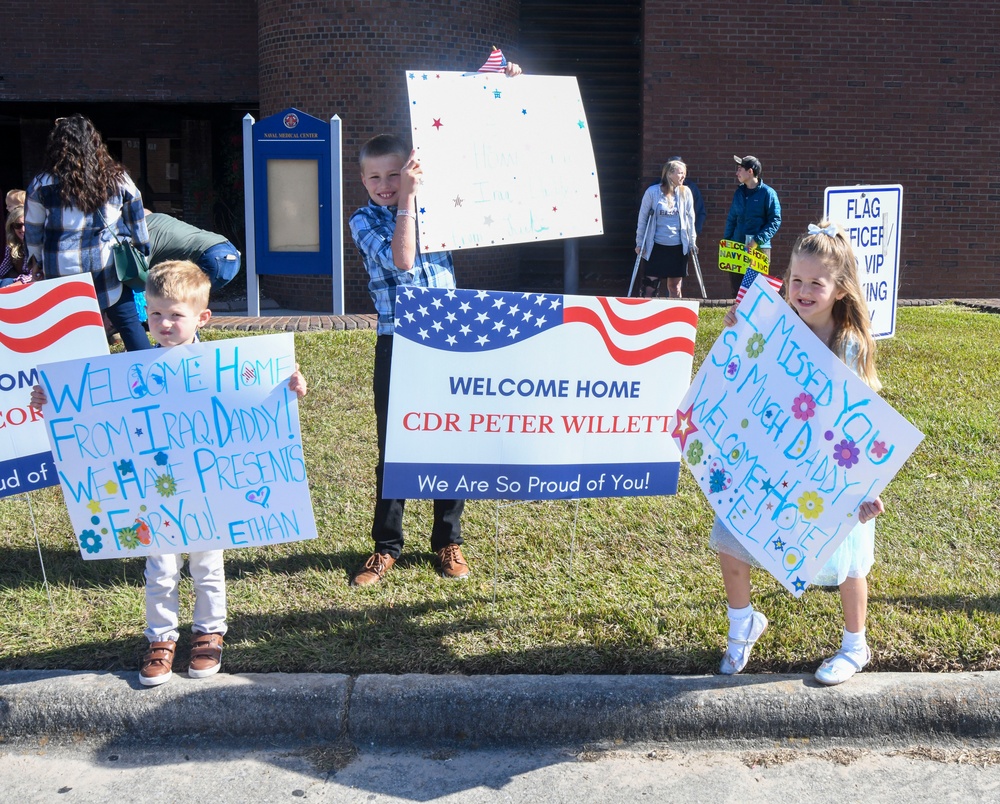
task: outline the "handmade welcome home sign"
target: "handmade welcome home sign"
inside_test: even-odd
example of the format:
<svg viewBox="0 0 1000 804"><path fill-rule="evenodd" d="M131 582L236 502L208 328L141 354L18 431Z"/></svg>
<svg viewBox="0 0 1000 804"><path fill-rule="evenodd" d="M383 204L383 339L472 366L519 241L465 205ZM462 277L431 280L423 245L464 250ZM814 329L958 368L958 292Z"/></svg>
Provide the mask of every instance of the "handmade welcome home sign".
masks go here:
<svg viewBox="0 0 1000 804"><path fill-rule="evenodd" d="M735 241L723 239L719 241L719 270L742 274L749 268L763 274L769 274L769 256L763 251L758 249L748 250L745 244Z"/></svg>
<svg viewBox="0 0 1000 804"><path fill-rule="evenodd" d="M698 314L695 302L568 296L528 293L402 288L397 297L383 494L396 498L468 498L547 499L676 494L680 455L671 437L671 418L689 384Z"/></svg>
<svg viewBox="0 0 1000 804"><path fill-rule="evenodd" d="M287 386L295 365L293 335L287 334L216 341L38 366L48 401L43 410L46 429L75 535L86 560L270 545L316 537L316 532L303 457L296 395Z"/></svg>
<svg viewBox="0 0 1000 804"><path fill-rule="evenodd" d="M861 381L807 327L766 281L754 281L737 309L737 325L723 330L677 410L672 433L691 471L719 518L756 560L798 598L855 524L860 503L878 497L924 436Z"/></svg>
<svg viewBox="0 0 1000 804"><path fill-rule="evenodd" d="M57 484L58 478L48 449L42 416L28 406L31 389L38 382L37 363L108 354L108 344L91 276L83 274L24 285L17 283L0 290L0 497L7 496Z"/></svg>
<svg viewBox="0 0 1000 804"><path fill-rule="evenodd" d="M423 166L424 179L417 196L420 249L432 252L603 234L599 187L590 133L575 77L536 76L430 71L407 72L413 145Z"/></svg>

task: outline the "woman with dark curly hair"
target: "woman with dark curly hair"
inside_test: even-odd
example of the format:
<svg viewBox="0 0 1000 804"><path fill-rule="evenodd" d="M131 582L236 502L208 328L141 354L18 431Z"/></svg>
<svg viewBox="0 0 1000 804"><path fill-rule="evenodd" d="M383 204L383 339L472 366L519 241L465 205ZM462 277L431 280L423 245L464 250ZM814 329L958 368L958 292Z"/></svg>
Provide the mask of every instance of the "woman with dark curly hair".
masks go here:
<svg viewBox="0 0 1000 804"><path fill-rule="evenodd" d="M124 168L111 157L99 133L88 118L78 114L58 119L48 138L43 169L28 186L25 216L25 239L29 255L40 265L46 279L88 272L92 275L100 307L120 334L128 351L151 348L151 344L138 318L131 289L120 283L115 269L112 248L116 241L112 229L123 237L130 237L137 248L148 256L149 238L145 222L141 194Z"/></svg>

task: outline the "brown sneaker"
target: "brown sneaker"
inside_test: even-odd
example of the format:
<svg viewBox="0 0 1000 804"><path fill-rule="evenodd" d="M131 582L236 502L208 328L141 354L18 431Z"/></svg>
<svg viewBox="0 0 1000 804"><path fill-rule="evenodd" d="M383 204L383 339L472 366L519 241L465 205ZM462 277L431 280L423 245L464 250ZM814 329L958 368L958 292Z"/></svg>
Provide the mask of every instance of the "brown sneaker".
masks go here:
<svg viewBox="0 0 1000 804"><path fill-rule="evenodd" d="M387 571L395 564L396 559L388 554L376 552L372 554L358 570L351 581L351 586L361 586L375 584L382 580Z"/></svg>
<svg viewBox="0 0 1000 804"><path fill-rule="evenodd" d="M149 643L148 649L141 660L140 673L140 683L145 686L155 686L168 682L172 676L172 667L176 646L176 641L169 640Z"/></svg>
<svg viewBox="0 0 1000 804"><path fill-rule="evenodd" d="M223 643L223 635L216 633L195 633L191 644L191 648L188 675L192 678L204 678L220 672Z"/></svg>
<svg viewBox="0 0 1000 804"><path fill-rule="evenodd" d="M436 551L440 564L440 573L443 577L451 579L465 579L469 574L469 568L458 544L451 544Z"/></svg>

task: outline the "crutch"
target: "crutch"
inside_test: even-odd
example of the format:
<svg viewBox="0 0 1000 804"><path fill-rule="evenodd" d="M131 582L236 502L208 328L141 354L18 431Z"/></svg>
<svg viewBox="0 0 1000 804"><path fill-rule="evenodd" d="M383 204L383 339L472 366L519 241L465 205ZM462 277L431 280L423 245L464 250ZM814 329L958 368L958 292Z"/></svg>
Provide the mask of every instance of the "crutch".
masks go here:
<svg viewBox="0 0 1000 804"><path fill-rule="evenodd" d="M627 296L632 297L634 286L637 276L640 263L642 256L641 252L649 232L649 227L652 221L652 214L647 219L647 224L645 229L640 252L636 257Z"/></svg>
<svg viewBox="0 0 1000 804"><path fill-rule="evenodd" d="M707 299L707 296L705 288L698 258L696 253L692 250L691 255L692 257L696 275L698 279L702 297L703 299Z"/></svg>

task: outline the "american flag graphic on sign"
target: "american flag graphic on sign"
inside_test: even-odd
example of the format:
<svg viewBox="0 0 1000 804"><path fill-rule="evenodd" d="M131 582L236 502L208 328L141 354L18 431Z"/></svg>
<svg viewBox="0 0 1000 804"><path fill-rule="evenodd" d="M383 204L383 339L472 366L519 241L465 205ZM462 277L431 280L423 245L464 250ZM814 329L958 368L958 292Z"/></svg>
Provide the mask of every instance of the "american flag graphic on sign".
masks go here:
<svg viewBox="0 0 1000 804"><path fill-rule="evenodd" d="M107 339L91 275L88 273L22 285L16 284L0 289L0 411L3 415L0 431L0 498L58 483L42 415L28 406L32 385L40 384L37 366L47 362L76 359L108 354Z"/></svg>
<svg viewBox="0 0 1000 804"><path fill-rule="evenodd" d="M502 52L499 48L494 48L486 62L479 68L478 72L487 72L500 73L504 72L507 65L507 61Z"/></svg>
<svg viewBox="0 0 1000 804"><path fill-rule="evenodd" d="M25 285L15 284L1 290L0 305L0 346L19 354L27 354L41 351L67 338L77 338L88 330L97 330L104 339L104 330L93 284L89 274L65 278L61 281L46 281Z"/></svg>
<svg viewBox="0 0 1000 804"><path fill-rule="evenodd" d="M736 303L739 304L742 300L746 293L758 276L762 276L779 294L783 283L780 277L767 274L762 274L748 267L736 296Z"/></svg>
<svg viewBox="0 0 1000 804"><path fill-rule="evenodd" d="M485 352L525 341L563 324L580 323L596 329L612 358L621 365L638 366L667 354L678 353L693 355L698 312L690 307L656 307L656 300L574 296L568 297L551 294L464 290L453 289L441 294L431 293L430 289L406 287L397 291L395 334L429 347L451 352Z"/></svg>

